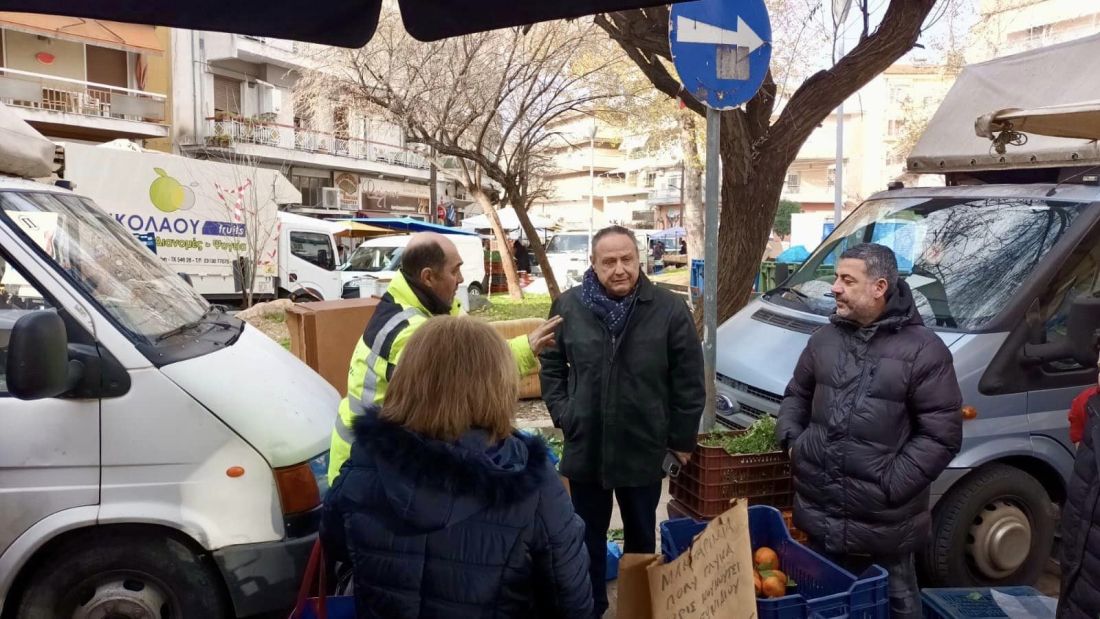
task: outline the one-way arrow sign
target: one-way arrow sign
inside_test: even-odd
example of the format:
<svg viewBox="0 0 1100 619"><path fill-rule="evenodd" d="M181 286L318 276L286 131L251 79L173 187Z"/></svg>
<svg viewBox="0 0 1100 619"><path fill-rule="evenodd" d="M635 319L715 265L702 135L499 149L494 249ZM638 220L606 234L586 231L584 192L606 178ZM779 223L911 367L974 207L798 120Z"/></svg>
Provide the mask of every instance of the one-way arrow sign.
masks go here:
<svg viewBox="0 0 1100 619"><path fill-rule="evenodd" d="M771 49L771 28L764 0L700 0L673 4L670 16L670 45L675 66L685 89L707 106L719 110L732 109L752 98L762 83L769 69Z"/></svg>
<svg viewBox="0 0 1100 619"><path fill-rule="evenodd" d="M749 54L765 43L744 21L741 17L737 17L737 30L731 30L719 27L682 16L678 16L676 25L677 41L681 43L697 43L704 44L725 45L748 48Z"/></svg>

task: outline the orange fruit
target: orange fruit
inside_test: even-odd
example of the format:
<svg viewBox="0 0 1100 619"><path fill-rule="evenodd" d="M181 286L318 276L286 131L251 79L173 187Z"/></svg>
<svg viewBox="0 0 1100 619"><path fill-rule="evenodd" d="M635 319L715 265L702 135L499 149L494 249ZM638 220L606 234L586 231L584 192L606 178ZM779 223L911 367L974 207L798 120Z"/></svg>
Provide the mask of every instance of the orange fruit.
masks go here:
<svg viewBox="0 0 1100 619"><path fill-rule="evenodd" d="M762 583L762 590L764 595L769 598L778 598L786 595L786 586L777 576L771 576L764 579Z"/></svg>
<svg viewBox="0 0 1100 619"><path fill-rule="evenodd" d="M761 570L777 570L780 568L779 559L775 551L767 547L761 547L756 550L754 554L754 563L757 568Z"/></svg>
<svg viewBox="0 0 1100 619"><path fill-rule="evenodd" d="M755 592L758 597L762 595L763 591L762 587L763 583L761 578L759 574L754 571L754 584Z"/></svg>
<svg viewBox="0 0 1100 619"><path fill-rule="evenodd" d="M775 577L780 580L784 587L786 587L788 582L788 578L784 572L777 570L772 570L769 575Z"/></svg>

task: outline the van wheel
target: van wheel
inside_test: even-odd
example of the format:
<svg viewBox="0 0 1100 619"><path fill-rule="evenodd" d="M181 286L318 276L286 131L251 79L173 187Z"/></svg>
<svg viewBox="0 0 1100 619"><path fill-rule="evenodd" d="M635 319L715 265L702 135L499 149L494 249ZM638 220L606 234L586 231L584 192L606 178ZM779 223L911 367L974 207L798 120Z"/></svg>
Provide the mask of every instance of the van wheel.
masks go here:
<svg viewBox="0 0 1100 619"><path fill-rule="evenodd" d="M222 593L220 580L212 570L183 543L167 537L131 531L116 531L97 535L94 540L82 539L63 542L49 552L32 573L18 607L17 619L186 619L194 617L229 619L232 615Z"/></svg>
<svg viewBox="0 0 1100 619"><path fill-rule="evenodd" d="M478 283L472 283L468 288L468 296L472 304L475 298L479 299L484 293L482 286Z"/></svg>
<svg viewBox="0 0 1100 619"><path fill-rule="evenodd" d="M1039 579L1052 551L1055 528L1055 518L1051 499L1041 484L1032 476L1014 467L1002 464L991 464L964 478L939 502L935 510L932 541L923 558L926 574L936 587L990 587L1033 584Z"/></svg>

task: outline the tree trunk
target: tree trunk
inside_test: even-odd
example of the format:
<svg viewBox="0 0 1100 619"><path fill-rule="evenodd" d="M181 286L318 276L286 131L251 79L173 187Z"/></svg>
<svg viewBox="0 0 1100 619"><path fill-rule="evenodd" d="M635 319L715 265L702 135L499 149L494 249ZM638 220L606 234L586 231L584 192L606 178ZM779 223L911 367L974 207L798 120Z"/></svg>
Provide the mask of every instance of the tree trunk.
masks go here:
<svg viewBox="0 0 1100 619"><path fill-rule="evenodd" d="M530 219L527 209L528 205L517 195L512 195L510 200L528 240L532 251L539 265L552 299L557 299L560 294L560 289L550 264L546 256L545 247Z"/></svg>
<svg viewBox="0 0 1100 619"><path fill-rule="evenodd" d="M750 150L736 147L737 132L730 127L731 121L723 114L721 157L723 173L721 181L721 220L736 224L719 227L719 248L718 263L723 266L718 272L718 314L720 324L737 312L748 302L771 231L781 195L785 171L790 162L784 157L763 157L754 160Z"/></svg>
<svg viewBox="0 0 1100 619"><path fill-rule="evenodd" d="M480 188L470 190L490 221L494 235L500 246L500 252L502 264L506 279L510 298L514 300L522 300L523 296L519 283L518 274L514 260L513 253L496 211L489 198ZM490 280L487 294L491 293L492 284Z"/></svg>

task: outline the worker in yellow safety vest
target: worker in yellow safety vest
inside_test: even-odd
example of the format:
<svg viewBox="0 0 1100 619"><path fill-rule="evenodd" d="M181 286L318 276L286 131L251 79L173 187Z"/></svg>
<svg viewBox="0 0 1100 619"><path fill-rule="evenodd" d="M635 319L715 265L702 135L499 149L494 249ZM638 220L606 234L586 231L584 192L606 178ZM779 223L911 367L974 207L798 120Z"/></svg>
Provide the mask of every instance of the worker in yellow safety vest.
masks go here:
<svg viewBox="0 0 1100 619"><path fill-rule="evenodd" d="M413 235L402 254L400 271L388 286L351 358L346 397L341 401L331 441L328 475L330 483L334 481L345 461L349 458L353 439L351 428L356 417L365 414L368 407L380 405L384 400L389 380L411 335L432 316L461 314L461 305L455 298L458 287L464 282L461 272L462 260L454 243L444 235L426 232ZM526 336L520 336L509 341L521 376L534 372L537 367L537 355L545 348L554 344L554 337L561 320L556 316ZM470 368L455 368L456 373Z"/></svg>

